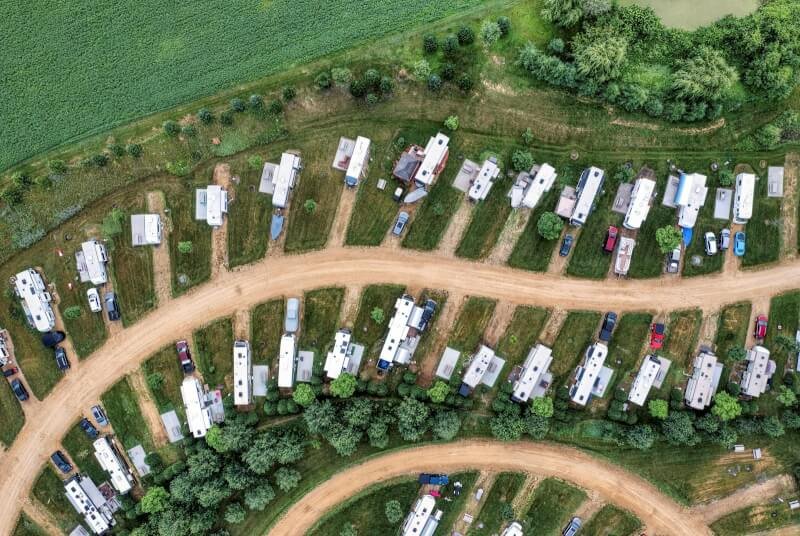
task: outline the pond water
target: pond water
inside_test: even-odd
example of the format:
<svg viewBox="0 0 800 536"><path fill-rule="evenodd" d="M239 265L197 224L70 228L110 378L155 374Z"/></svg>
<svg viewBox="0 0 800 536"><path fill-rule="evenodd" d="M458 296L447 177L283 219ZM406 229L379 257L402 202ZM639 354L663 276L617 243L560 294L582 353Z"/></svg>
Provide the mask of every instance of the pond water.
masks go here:
<svg viewBox="0 0 800 536"><path fill-rule="evenodd" d="M756 10L759 4L759 0L620 0L620 4L625 5L635 4L652 7L661 18L666 26L687 29L694 29L711 23L727 15L741 16L746 15Z"/></svg>

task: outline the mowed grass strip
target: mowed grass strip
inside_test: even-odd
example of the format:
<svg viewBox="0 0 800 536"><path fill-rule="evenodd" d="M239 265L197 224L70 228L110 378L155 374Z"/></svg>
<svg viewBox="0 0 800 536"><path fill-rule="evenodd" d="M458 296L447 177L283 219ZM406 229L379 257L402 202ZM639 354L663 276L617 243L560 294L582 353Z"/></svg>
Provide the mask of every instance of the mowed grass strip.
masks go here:
<svg viewBox="0 0 800 536"><path fill-rule="evenodd" d="M555 536L560 533L572 516L574 512L587 497L585 492L562 481L554 478L547 478L540 483L535 490L531 505L523 519L525 532L543 536Z"/></svg>
<svg viewBox="0 0 800 536"><path fill-rule="evenodd" d="M613 255L604 251L602 247L609 226L621 226L624 217L610 209L617 191L616 181L612 180L607 175L603 193L597 196L595 209L589 216L582 228L567 266L567 274L586 278L599 279L606 277L612 260Z"/></svg>
<svg viewBox="0 0 800 536"><path fill-rule="evenodd" d="M450 326L442 326L438 319L440 319L448 299L448 292L441 290L425 289L422 293L422 300L431 299L437 303L436 311L426 329L422 334L415 354L418 363L427 358L434 342L441 331L449 331ZM439 356L429 358L438 360Z"/></svg>
<svg viewBox="0 0 800 536"><path fill-rule="evenodd" d="M674 365L682 366L691 361L695 350L704 313L699 309L688 309L686 310L674 311L670 313L666 328L666 334L662 352L672 360Z"/></svg>
<svg viewBox="0 0 800 536"><path fill-rule="evenodd" d="M400 479L395 481L381 484L369 488L363 492L349 499L327 514L308 532L309 536L340 536L345 526L352 523L358 534L392 534L398 531L404 520L391 524L384 513L386 502L394 500L399 501L405 511L416 501L420 486L416 480Z"/></svg>
<svg viewBox="0 0 800 536"><path fill-rule="evenodd" d="M581 532L595 536L631 536L636 533L641 529L642 525L641 521L634 515L611 504L606 504L597 513L592 516Z"/></svg>
<svg viewBox="0 0 800 536"><path fill-rule="evenodd" d="M305 350L313 350L318 360L333 341L336 330L340 327L339 322L340 312L344 297L344 289L339 287L331 287L306 292L304 296L302 323L300 327L300 333L299 348Z"/></svg>
<svg viewBox="0 0 800 536"><path fill-rule="evenodd" d="M37 478L31 491L31 495L47 510L60 529L67 533L73 529L76 525L82 522L82 517L77 514L65 495L61 474L57 474L49 459Z"/></svg>
<svg viewBox="0 0 800 536"><path fill-rule="evenodd" d="M503 513L510 508L513 501L525 482L527 476L523 473L503 472L497 476L474 523L470 526L469 535L482 535L497 534L507 519Z"/></svg>
<svg viewBox="0 0 800 536"><path fill-rule="evenodd" d="M122 232L118 235L108 244L111 260L109 264L110 274L120 307L123 326L130 326L156 306L156 297L153 258L152 248L148 246L134 247L131 242L131 226L130 215L134 213L145 213L144 203L140 202L137 206L124 213Z"/></svg>
<svg viewBox="0 0 800 536"><path fill-rule="evenodd" d="M629 374L635 375L637 362L642 354L643 346L647 339L652 318L651 314L634 312L623 314L620 318L609 346L609 364L613 364L616 373L611 385L612 393L615 386Z"/></svg>
<svg viewBox="0 0 800 536"><path fill-rule="evenodd" d="M773 297L770 302L769 319L767 334L763 345L771 350L770 357L777 363L777 372L772 379L775 387L783 383L783 372L790 356L794 363L796 356L790 354L776 342L777 335L783 335L793 340L799 325L800 309L800 291L794 291Z"/></svg>
<svg viewBox="0 0 800 536"><path fill-rule="evenodd" d="M656 229L675 224L676 218L676 210L662 205L659 195L653 201L646 220L638 232L633 256L628 274L629 278L652 278L659 277L664 270L666 258L661 251L655 238ZM663 183L659 178L657 190L663 192Z"/></svg>
<svg viewBox="0 0 800 536"><path fill-rule="evenodd" d="M127 378L125 376L101 396L101 400L115 434L126 450L140 444L144 447L146 452L151 452L154 448L151 433L141 413L137 397Z"/></svg>
<svg viewBox="0 0 800 536"><path fill-rule="evenodd" d="M692 276L703 275L720 271L724 263L724 255L718 253L712 256L708 256L705 251L704 236L706 232L712 232L718 237L721 230L730 226L728 222L713 219L715 193L715 189L710 187L705 205L700 210L693 232L693 237L689 246L683 249L683 276Z"/></svg>
<svg viewBox="0 0 800 536"><path fill-rule="evenodd" d="M227 317L216 320L193 333L194 351L194 357L197 367L201 372L206 383L212 387L232 383L233 355L233 327L231 318Z"/></svg>
<svg viewBox="0 0 800 536"><path fill-rule="evenodd" d="M26 515L23 511L18 520L12 536L48 536L47 532Z"/></svg>
<svg viewBox="0 0 800 536"><path fill-rule="evenodd" d="M456 250L456 256L472 259L480 259L487 256L497 242L512 209L506 194L512 183L511 179L501 174L486 199L479 202L472 210L472 216L469 224L466 229Z"/></svg>
<svg viewBox="0 0 800 536"><path fill-rule="evenodd" d="M454 525L464 510L468 500L473 500L475 490L473 489L479 475L478 471L470 471L447 475L450 483L446 489L445 493L451 493L453 484L459 481L462 485L462 493L458 496L451 497L452 501L437 500L437 509L443 510L443 515L440 521L440 526L443 534L450 533Z"/></svg>
<svg viewBox="0 0 800 536"><path fill-rule="evenodd" d="M570 311L553 345L553 363L551 367L553 374L563 379L570 374L577 364L581 360L588 345L592 342L599 325L601 314L593 311Z"/></svg>
<svg viewBox="0 0 800 536"><path fill-rule="evenodd" d="M364 288L361 295L357 316L354 324L353 333L354 340L364 345L367 350L368 357L377 355L380 349L379 342L385 335L389 320L393 314L395 301L404 293L406 287L399 285L371 285ZM374 309L379 309L384 313L382 322L376 322L371 316Z"/></svg>
<svg viewBox="0 0 800 536"><path fill-rule="evenodd" d="M255 306L251 312L251 333L250 337L253 362L270 364L277 358L280 344L280 339L283 333L285 312L285 301L282 297Z"/></svg>
<svg viewBox="0 0 800 536"><path fill-rule="evenodd" d="M559 240L546 240L538 233L537 224L542 214L551 210L559 196L558 188L554 187L540 201L538 205L533 211L522 233L519 237L508 260L508 264L512 267L537 272L543 272L547 270L555 248Z"/></svg>
<svg viewBox="0 0 800 536"><path fill-rule="evenodd" d="M476 297L469 297L464 303L449 338L448 346L463 352L471 352L476 350L495 309L496 301L488 298Z"/></svg>
<svg viewBox="0 0 800 536"><path fill-rule="evenodd" d="M179 415L183 415L183 405L180 390L184 375L178 359L175 346L171 344L165 347L142 363L141 368L155 403L160 413L175 409ZM152 378L159 378L158 382Z"/></svg>
<svg viewBox="0 0 800 536"><path fill-rule="evenodd" d="M796 510L791 510L785 502L771 502L742 509L729 514L714 522L711 527L715 534L719 536L738 536L766 532L784 527L800 524L800 512Z"/></svg>
<svg viewBox="0 0 800 536"><path fill-rule="evenodd" d="M172 285L173 295L178 296L191 287L207 281L211 274L211 227L204 221L195 221L194 216L194 208L195 188L204 187L212 181L210 176L195 181L183 183L165 192L165 196L172 226L169 243L172 274ZM189 245L190 251L184 253L179 250L182 242Z"/></svg>
<svg viewBox="0 0 800 536"><path fill-rule="evenodd" d="M61 444L75 466L83 473L88 474L96 484L108 479L108 475L99 464L94 454L93 442L80 427L77 421L62 439Z"/></svg>
<svg viewBox="0 0 800 536"><path fill-rule="evenodd" d="M730 364L728 353L731 348L735 346L744 346L746 341L747 331L750 327L749 324L752 306L750 302L740 302L738 303L729 305L723 308L720 312L715 342L716 348L716 356L725 363Z"/></svg>
<svg viewBox="0 0 800 536"><path fill-rule="evenodd" d="M773 198L767 197L768 183L766 176L757 176L752 216L745 227L746 237L746 252L741 261L743 267L750 267L777 261L782 249L781 198Z"/></svg>
<svg viewBox="0 0 800 536"><path fill-rule="evenodd" d="M238 176L240 180L238 184L233 185L234 199L229 211L227 228L228 238L228 262L230 267L240 266L263 258L268 248L272 202L271 197L258 191L262 169L260 165L253 165L246 161L244 155L230 162L232 176ZM280 154L270 154L266 161L279 162ZM259 160L253 162L258 164Z"/></svg>
<svg viewBox="0 0 800 536"><path fill-rule="evenodd" d="M497 346L497 353L508 360L510 366L520 363L524 360L530 349L536 342L550 314L548 309L537 307L520 305L516 307L511 321Z"/></svg>
<svg viewBox="0 0 800 536"><path fill-rule="evenodd" d="M11 445L19 432L25 423L25 416L19 402L11 389L9 382L3 381L0 386L0 421L3 425L0 429L0 442L7 447Z"/></svg>

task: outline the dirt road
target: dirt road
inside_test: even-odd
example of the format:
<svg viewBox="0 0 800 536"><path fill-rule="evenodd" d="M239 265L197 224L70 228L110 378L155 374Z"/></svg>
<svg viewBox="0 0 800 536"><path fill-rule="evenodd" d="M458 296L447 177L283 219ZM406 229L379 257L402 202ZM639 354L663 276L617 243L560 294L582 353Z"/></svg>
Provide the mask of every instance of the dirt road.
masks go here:
<svg viewBox="0 0 800 536"><path fill-rule="evenodd" d="M792 494L794 489L794 479L788 475L779 475L763 482L741 489L730 495L718 500L691 508L692 512L709 524L735 511L765 502L765 501L782 493Z"/></svg>
<svg viewBox="0 0 800 536"><path fill-rule="evenodd" d="M3 458L16 470L0 473L0 534L11 534L21 499L26 496L40 467L78 416L118 379L137 369L142 361L166 345L212 319L231 315L237 310L251 307L274 297L300 294L303 290L341 284L358 285L390 282L412 286L424 281L426 287L445 290L452 296L478 293L503 301L567 309L668 310L703 306L707 310L718 309L721 305L796 288L800 279L800 262L786 262L767 269L676 280L598 281L563 278L553 274L535 274L498 266L443 257L437 254L399 251L387 256L382 249L333 248L302 255L269 258L233 271L222 271L211 281L159 307L132 326L111 335L103 346L86 360L73 362L72 369L42 403L26 404L26 424Z"/></svg>
<svg viewBox="0 0 800 536"><path fill-rule="evenodd" d="M269 532L270 536L291 536L304 533L315 524L326 511L374 483L425 471L448 472L471 468L477 468L495 471L530 471L541 475L562 478L597 493L599 500L617 505L636 514L654 535L711 535L710 531L703 521L664 495L648 482L620 468L571 448L560 445L528 442L504 443L489 441L463 441L449 444L426 446L392 453L372 459L337 474L317 487L290 508Z"/></svg>

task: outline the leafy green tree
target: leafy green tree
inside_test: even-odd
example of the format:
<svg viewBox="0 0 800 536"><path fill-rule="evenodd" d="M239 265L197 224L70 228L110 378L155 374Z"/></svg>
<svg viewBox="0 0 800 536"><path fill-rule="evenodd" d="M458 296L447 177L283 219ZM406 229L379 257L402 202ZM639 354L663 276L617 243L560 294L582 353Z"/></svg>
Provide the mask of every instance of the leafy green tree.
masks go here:
<svg viewBox="0 0 800 536"><path fill-rule="evenodd" d="M413 71L414 77L418 80L426 80L431 74L431 70L430 65L428 61L424 59L420 59L413 64Z"/></svg>
<svg viewBox="0 0 800 536"><path fill-rule="evenodd" d="M795 405L797 401L797 397L794 391L785 385L781 385L779 388L779 392L776 398L784 407L789 407Z"/></svg>
<svg viewBox="0 0 800 536"><path fill-rule="evenodd" d="M457 36L453 34L448 34L442 42L442 49L445 56L450 57L454 56L457 51L459 47L459 42Z"/></svg>
<svg viewBox="0 0 800 536"><path fill-rule="evenodd" d="M136 158L140 157L143 153L142 145L135 143L131 143L126 146L126 151L131 157Z"/></svg>
<svg viewBox="0 0 800 536"><path fill-rule="evenodd" d="M481 37L484 43L488 46L490 46L497 42L503 34L498 23L494 21L490 21L486 20L488 21L484 21L481 27Z"/></svg>
<svg viewBox="0 0 800 536"><path fill-rule="evenodd" d="M151 391L157 392L161 390L164 384L164 376L159 372L154 372L147 375L146 382Z"/></svg>
<svg viewBox="0 0 800 536"><path fill-rule="evenodd" d="M316 201L314 199L308 198L310 199L306 199L303 206L306 213L311 214L312 214L316 211L317 205Z"/></svg>
<svg viewBox="0 0 800 536"><path fill-rule="evenodd" d="M110 240L122 233L122 227L125 215L119 208L113 208L104 218L101 225L101 233L105 239Z"/></svg>
<svg viewBox="0 0 800 536"><path fill-rule="evenodd" d="M260 511L264 509L268 503L272 501L275 497L275 493L273 488L266 481L262 480L257 486L250 487L244 491L243 500L248 509Z"/></svg>
<svg viewBox="0 0 800 536"><path fill-rule="evenodd" d="M330 393L334 396L341 398L348 398L352 396L356 389L357 381L355 377L348 373L343 373L330 383Z"/></svg>
<svg viewBox="0 0 800 536"><path fill-rule="evenodd" d="M782 436L786 433L783 425L776 415L765 418L761 424L762 431L768 436L772 438L777 438Z"/></svg>
<svg viewBox="0 0 800 536"><path fill-rule="evenodd" d="M358 532L355 526L351 523L347 521L342 527L339 533L339 536L358 536Z"/></svg>
<svg viewBox="0 0 800 536"><path fill-rule="evenodd" d="M180 241L178 244L178 251L183 254L187 254L192 252L193 250L193 245L192 241Z"/></svg>
<svg viewBox="0 0 800 536"><path fill-rule="evenodd" d="M539 440L544 439L550 428L550 418L545 416L537 415L531 411L530 411L524 420L525 428L525 432L534 439Z"/></svg>
<svg viewBox="0 0 800 536"><path fill-rule="evenodd" d="M370 421L375 409L375 404L372 400L365 398L350 398L347 402L344 408L343 415L347 423L352 426L359 427L365 427Z"/></svg>
<svg viewBox="0 0 800 536"><path fill-rule="evenodd" d="M646 450L652 447L655 442L657 435L654 429L648 424L633 426L626 431L625 436L626 443L632 447L641 450Z"/></svg>
<svg viewBox="0 0 800 536"><path fill-rule="evenodd" d="M351 456L355 452L364 433L359 429L351 426L347 426L336 424L325 436L328 441L340 456L347 457Z"/></svg>
<svg viewBox="0 0 800 536"><path fill-rule="evenodd" d="M238 113L244 112L246 108L245 102L240 98L237 97L230 100L230 108L234 111Z"/></svg>
<svg viewBox="0 0 800 536"><path fill-rule="evenodd" d="M747 356L747 350L743 346L739 345L733 345L728 351L727 357L733 361L743 361Z"/></svg>
<svg viewBox="0 0 800 536"><path fill-rule="evenodd" d="M293 395L293 400L299 405L303 407L309 406L316 399L316 395L310 384L306 383L300 383L295 388Z"/></svg>
<svg viewBox="0 0 800 536"><path fill-rule="evenodd" d="M163 123L162 127L164 132L169 136L173 137L177 135L180 131L180 127L177 122L172 120L168 120Z"/></svg>
<svg viewBox="0 0 800 536"><path fill-rule="evenodd" d="M148 489L146 493L142 498L140 502L141 511L148 514L153 514L158 513L169 507L169 494L162 486L153 486Z"/></svg>
<svg viewBox="0 0 800 536"><path fill-rule="evenodd" d="M449 441L456 437L461 427L461 420L457 412L446 410L439 410L433 415L431 422L431 429L433 433L437 438Z"/></svg>
<svg viewBox="0 0 800 536"><path fill-rule="evenodd" d="M248 103L249 107L253 110L261 110L264 104L263 97L259 94L251 94L248 99Z"/></svg>
<svg viewBox="0 0 800 536"><path fill-rule="evenodd" d="M444 124L445 128L451 131L456 131L459 127L459 117L456 115L452 115L445 118Z"/></svg>
<svg viewBox="0 0 800 536"><path fill-rule="evenodd" d="M276 484L282 491L287 492L297 486L302 478L300 472L295 469L287 467L281 467L274 473Z"/></svg>
<svg viewBox="0 0 800 536"><path fill-rule="evenodd" d="M377 448L387 448L389 439L388 434L389 427L387 423L383 421L372 421L367 428L367 435L371 446Z"/></svg>
<svg viewBox="0 0 800 536"><path fill-rule="evenodd" d="M714 397L714 405L711 412L723 421L728 421L740 416L742 412L742 408L737 399L724 391L717 393Z"/></svg>
<svg viewBox="0 0 800 536"><path fill-rule="evenodd" d="M534 159L532 154L528 151L517 149L512 154L512 166L515 171L527 171L532 167L534 163Z"/></svg>
<svg viewBox="0 0 800 536"><path fill-rule="evenodd" d="M433 386L429 388L427 392L428 396L433 403L440 404L444 402L450 393L450 389L449 385L445 381L437 380Z"/></svg>
<svg viewBox="0 0 800 536"><path fill-rule="evenodd" d="M385 320L385 314L383 309L379 307L376 307L371 310L370 315L371 319L377 324L383 324Z"/></svg>
<svg viewBox="0 0 800 536"><path fill-rule="evenodd" d="M379 89L381 93L386 94L391 93L394 89L394 83L391 77L387 76L382 76L379 85Z"/></svg>
<svg viewBox="0 0 800 536"><path fill-rule="evenodd" d="M191 124L187 124L181 128L181 133L185 136L189 138L193 138L197 136L197 129L195 125Z"/></svg>
<svg viewBox="0 0 800 536"><path fill-rule="evenodd" d="M472 79L468 73L463 73L456 79L456 84L462 92L467 92L471 90L474 84Z"/></svg>
<svg viewBox="0 0 800 536"><path fill-rule="evenodd" d="M508 412L504 412L493 417L490 422L490 429L493 437L502 441L515 441L521 438L526 429L525 421L518 415Z"/></svg>
<svg viewBox="0 0 800 536"><path fill-rule="evenodd" d="M720 170L718 180L720 186L725 187L729 187L733 185L735 177L732 171L728 169Z"/></svg>
<svg viewBox="0 0 800 536"><path fill-rule="evenodd" d="M435 53L438 49L438 41L435 35L431 34L426 34L423 38L423 48L426 53L430 54Z"/></svg>
<svg viewBox="0 0 800 536"><path fill-rule="evenodd" d="M322 90L326 90L331 88L333 84L333 79L332 81L331 74L327 71L323 71L316 76L314 82L318 89Z"/></svg>
<svg viewBox="0 0 800 536"><path fill-rule="evenodd" d="M547 240L556 240L560 235L564 226L564 222L558 215L553 212L544 212L540 217L537 223L537 230L540 236Z"/></svg>
<svg viewBox="0 0 800 536"><path fill-rule="evenodd" d="M201 123L208 125L214 121L214 114L210 109L206 108L201 108L197 113L197 117Z"/></svg>
<svg viewBox="0 0 800 536"><path fill-rule="evenodd" d="M317 400L307 407L303 415L307 428L311 434L323 434L333 426L339 420L335 409L329 400L325 400L321 402Z"/></svg>
<svg viewBox="0 0 800 536"><path fill-rule="evenodd" d="M82 314L82 308L79 306L70 306L65 309L63 314L65 318L70 319L75 319L79 318Z"/></svg>
<svg viewBox="0 0 800 536"><path fill-rule="evenodd" d="M386 502L384 511L387 519L390 524L394 525L400 522L405 516L405 512L402 506L399 501L393 499Z"/></svg>
<svg viewBox="0 0 800 536"><path fill-rule="evenodd" d="M668 442L674 445L683 445L692 446L697 444L700 440L694 429L691 417L687 412L681 411L673 411L661 423L661 430Z"/></svg>
<svg viewBox="0 0 800 536"><path fill-rule="evenodd" d="M609 12L612 8L612 4L611 0L582 0L581 7L585 16L595 18Z"/></svg>
<svg viewBox="0 0 800 536"><path fill-rule="evenodd" d="M566 28L573 27L579 23L583 15L582 0L545 0L541 13L543 19L556 25Z"/></svg>
<svg viewBox="0 0 800 536"><path fill-rule="evenodd" d="M790 337L784 334L780 334L775 337L775 345L781 350L789 354L797 354L800 350L800 346L794 337Z"/></svg>
<svg viewBox="0 0 800 536"><path fill-rule="evenodd" d="M728 65L722 53L709 47L701 47L695 56L681 63L680 68L672 74L672 89L679 99L696 100L717 101L725 97L738 78L736 70Z"/></svg>
<svg viewBox="0 0 800 536"><path fill-rule="evenodd" d="M443 82L440 76L434 73L429 76L427 80L427 85L429 90L432 91L437 92L441 90Z"/></svg>
<svg viewBox="0 0 800 536"><path fill-rule="evenodd" d="M549 397L537 397L532 400L531 405L531 413L537 416L542 417L549 418L553 416L554 410L553 399Z"/></svg>
<svg viewBox="0 0 800 536"><path fill-rule="evenodd" d="M356 98L361 98L365 96L368 91L368 85L361 79L357 79L352 81L350 85L349 90L352 96Z"/></svg>
<svg viewBox="0 0 800 536"><path fill-rule="evenodd" d="M473 43L475 39L475 33L469 26L463 25L459 27L457 33L457 37L458 41L461 46L465 46Z"/></svg>
<svg viewBox="0 0 800 536"><path fill-rule="evenodd" d="M661 252L666 254L672 251L680 245L682 238L681 232L674 225L669 225L656 229L656 241Z"/></svg>
<svg viewBox="0 0 800 536"><path fill-rule="evenodd" d="M234 502L229 504L226 508L224 518L227 523L233 524L237 524L242 522L246 517L246 512L244 508L240 502Z"/></svg>
<svg viewBox="0 0 800 536"><path fill-rule="evenodd" d="M622 72L626 62L628 44L625 39L612 34L600 35L588 34L585 38L582 33L573 42L573 51L577 71L579 75L601 83L618 78Z"/></svg>
<svg viewBox="0 0 800 536"><path fill-rule="evenodd" d="M648 408L650 415L654 418L662 420L667 418L669 411L669 405L666 400L658 399L653 399L648 404Z"/></svg>
<svg viewBox="0 0 800 536"><path fill-rule="evenodd" d="M93 156L91 160L93 164L97 167L104 167L108 164L109 160L108 155L104 153L100 153Z"/></svg>
<svg viewBox="0 0 800 536"><path fill-rule="evenodd" d="M412 398L406 398L396 407L396 414L398 425L398 430L402 438L407 441L419 441L428 429L429 424L428 420L430 413L428 406L421 402Z"/></svg>

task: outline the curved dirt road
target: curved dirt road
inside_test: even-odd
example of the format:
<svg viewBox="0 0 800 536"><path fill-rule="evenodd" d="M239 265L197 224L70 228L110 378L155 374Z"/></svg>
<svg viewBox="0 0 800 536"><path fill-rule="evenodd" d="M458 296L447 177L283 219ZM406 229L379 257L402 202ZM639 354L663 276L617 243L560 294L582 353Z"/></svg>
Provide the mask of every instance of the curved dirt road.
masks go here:
<svg viewBox="0 0 800 536"><path fill-rule="evenodd" d="M624 508L636 514L654 535L710 535L711 531L702 520L664 495L648 482L622 469L572 448L554 444L527 442L504 443L492 441L463 441L404 450L377 457L343 471L318 486L294 504L269 532L270 536L292 536L305 533L329 510L372 484L405 475L427 471L444 472L478 468L496 471L528 471L538 475L558 477L598 493L602 500Z"/></svg>
<svg viewBox="0 0 800 536"><path fill-rule="evenodd" d="M213 320L278 296L300 295L304 290L332 285L353 286L389 282L447 290L454 293L490 296L504 301L570 309L666 310L690 307L717 308L725 304L757 296L771 295L800 286L800 262L787 262L759 272L751 271L677 280L665 279L630 281L611 280L595 281L567 278L550 274L536 274L494 265L463 261L428 253L333 247L308 254L273 257L231 272L223 271L211 281L162 305L132 326L110 335L106 343L89 358L73 364L72 369L43 402L26 404L26 424L12 445L2 456L3 465L14 470L0 472L0 534L12 534L21 499L28 494L40 467L57 447L73 422L115 382L138 367L142 361L178 338L189 335L194 329Z"/></svg>

